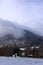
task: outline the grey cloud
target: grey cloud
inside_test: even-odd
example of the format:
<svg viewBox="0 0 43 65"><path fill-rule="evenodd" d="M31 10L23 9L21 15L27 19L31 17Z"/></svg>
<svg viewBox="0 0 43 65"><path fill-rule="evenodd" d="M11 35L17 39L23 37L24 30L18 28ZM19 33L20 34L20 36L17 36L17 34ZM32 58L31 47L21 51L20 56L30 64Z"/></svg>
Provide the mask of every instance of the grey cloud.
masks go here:
<svg viewBox="0 0 43 65"><path fill-rule="evenodd" d="M29 24L29 21L27 25L24 24L23 26L19 25L16 23L6 20L4 20L0 19L0 37L1 37L7 34L13 34L14 36L14 37L18 38L19 37L23 37L25 32L24 33L24 29L26 29L40 35L43 36L43 24L40 22L30 22Z"/></svg>
<svg viewBox="0 0 43 65"><path fill-rule="evenodd" d="M10 22L10 21L0 19L0 37L5 35L8 34L13 34L16 38L21 37L22 37L24 32L20 27L18 24Z"/></svg>

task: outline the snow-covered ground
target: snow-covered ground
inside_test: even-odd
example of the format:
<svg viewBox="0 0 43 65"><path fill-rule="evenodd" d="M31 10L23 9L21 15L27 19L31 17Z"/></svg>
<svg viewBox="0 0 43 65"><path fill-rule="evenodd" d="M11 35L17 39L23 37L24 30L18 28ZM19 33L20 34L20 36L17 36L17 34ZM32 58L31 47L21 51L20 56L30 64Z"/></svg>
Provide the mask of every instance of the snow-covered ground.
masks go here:
<svg viewBox="0 0 43 65"><path fill-rule="evenodd" d="M16 57L18 58L14 57L0 57L0 65L43 65L43 59L39 59L35 58L36 59L32 58L22 58Z"/></svg>

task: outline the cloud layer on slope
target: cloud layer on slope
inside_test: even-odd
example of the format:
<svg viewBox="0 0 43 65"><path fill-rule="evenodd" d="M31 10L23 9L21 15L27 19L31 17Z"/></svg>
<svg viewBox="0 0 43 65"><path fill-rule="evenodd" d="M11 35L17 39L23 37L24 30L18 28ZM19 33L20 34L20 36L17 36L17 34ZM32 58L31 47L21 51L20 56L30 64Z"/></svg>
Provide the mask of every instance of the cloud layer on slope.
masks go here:
<svg viewBox="0 0 43 65"><path fill-rule="evenodd" d="M10 21L0 19L0 37L5 35L8 34L13 34L15 36L13 37L19 38L17 37L22 37L24 32L20 27L18 24L10 22Z"/></svg>

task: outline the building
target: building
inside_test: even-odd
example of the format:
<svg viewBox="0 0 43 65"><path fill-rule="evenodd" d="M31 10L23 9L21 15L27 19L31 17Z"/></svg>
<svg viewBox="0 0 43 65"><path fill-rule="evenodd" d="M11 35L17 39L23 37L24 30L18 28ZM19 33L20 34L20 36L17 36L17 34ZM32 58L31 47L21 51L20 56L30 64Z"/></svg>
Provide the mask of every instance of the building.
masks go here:
<svg viewBox="0 0 43 65"><path fill-rule="evenodd" d="M26 48L19 48L19 56L24 57L25 57L26 53L25 52Z"/></svg>

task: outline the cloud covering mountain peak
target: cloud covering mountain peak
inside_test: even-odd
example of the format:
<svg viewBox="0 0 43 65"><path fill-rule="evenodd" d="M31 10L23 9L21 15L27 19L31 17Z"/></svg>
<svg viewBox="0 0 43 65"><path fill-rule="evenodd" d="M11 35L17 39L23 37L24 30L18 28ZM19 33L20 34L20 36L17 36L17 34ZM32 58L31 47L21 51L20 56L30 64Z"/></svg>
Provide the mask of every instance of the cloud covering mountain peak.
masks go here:
<svg viewBox="0 0 43 65"><path fill-rule="evenodd" d="M18 24L10 22L10 21L0 19L0 37L5 35L8 34L12 34L16 37L19 38L17 37L22 37L24 32L20 27Z"/></svg>
<svg viewBox="0 0 43 65"><path fill-rule="evenodd" d="M1 37L7 34L13 34L14 36L14 37L18 38L19 37L23 37L25 32L24 31L25 28L27 30L33 32L39 35L43 36L43 23L39 22L30 22L28 26L28 23L26 27L25 23L23 26L20 26L19 24L6 20L0 19L0 37Z"/></svg>

